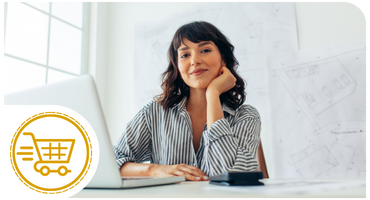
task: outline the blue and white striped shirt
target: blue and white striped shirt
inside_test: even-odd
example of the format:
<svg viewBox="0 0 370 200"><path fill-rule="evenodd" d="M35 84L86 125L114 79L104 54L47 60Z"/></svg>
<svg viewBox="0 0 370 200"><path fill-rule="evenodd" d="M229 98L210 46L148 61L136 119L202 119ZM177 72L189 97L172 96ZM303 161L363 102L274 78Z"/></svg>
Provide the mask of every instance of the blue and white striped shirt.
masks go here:
<svg viewBox="0 0 370 200"><path fill-rule="evenodd" d="M148 161L155 164L168 165L185 164L195 166L199 168L209 176L213 176L224 172L237 171L251 171L257 168L256 155L260 138L261 123L258 111L253 107L249 105L244 105L240 106L235 110L229 107L225 104L222 104L225 118L220 119L213 123L207 131L205 124L197 152L194 152L191 118L186 109L187 98L184 98L181 102L166 111L160 104L153 100L149 103L140 111L136 115L127 125L125 132L121 135L115 146L113 147L119 169L125 162L135 162L140 163Z"/></svg>

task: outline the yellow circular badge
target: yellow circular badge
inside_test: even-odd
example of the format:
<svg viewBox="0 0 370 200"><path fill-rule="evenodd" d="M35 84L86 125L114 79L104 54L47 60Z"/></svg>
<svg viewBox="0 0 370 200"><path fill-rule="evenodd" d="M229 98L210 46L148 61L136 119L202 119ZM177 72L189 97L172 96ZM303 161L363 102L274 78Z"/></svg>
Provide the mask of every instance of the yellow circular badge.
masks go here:
<svg viewBox="0 0 370 200"><path fill-rule="evenodd" d="M35 191L46 194L58 194L70 190L83 180L90 168L92 160L92 144L87 132L79 122L70 116L59 112L44 112L35 115L29 118L20 125L13 137L10 150L10 158L13 169L21 181L27 186Z"/></svg>

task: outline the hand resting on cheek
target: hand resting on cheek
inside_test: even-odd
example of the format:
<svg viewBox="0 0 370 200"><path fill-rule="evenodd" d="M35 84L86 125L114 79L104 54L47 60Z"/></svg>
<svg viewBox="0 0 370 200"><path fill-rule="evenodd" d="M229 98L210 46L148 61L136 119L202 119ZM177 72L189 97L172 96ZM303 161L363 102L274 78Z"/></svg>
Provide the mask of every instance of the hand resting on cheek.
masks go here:
<svg viewBox="0 0 370 200"><path fill-rule="evenodd" d="M233 88L236 84L237 79L234 76L226 66L222 66L220 69L219 74L219 76L212 80L207 87L207 88L206 94L217 94L218 96L227 91Z"/></svg>

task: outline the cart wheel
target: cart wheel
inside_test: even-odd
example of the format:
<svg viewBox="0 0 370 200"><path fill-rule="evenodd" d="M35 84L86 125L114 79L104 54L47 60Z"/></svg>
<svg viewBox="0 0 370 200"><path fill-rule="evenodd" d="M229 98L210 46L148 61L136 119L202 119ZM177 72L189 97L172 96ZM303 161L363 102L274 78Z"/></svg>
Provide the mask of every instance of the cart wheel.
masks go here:
<svg viewBox="0 0 370 200"><path fill-rule="evenodd" d="M47 166L42 166L40 169L40 174L44 176L46 176L50 174L50 168ZM44 169L46 169L46 172L44 172Z"/></svg>
<svg viewBox="0 0 370 200"><path fill-rule="evenodd" d="M60 176L64 176L69 172L67 168L68 167L62 166L61 165L58 169L58 173Z"/></svg>

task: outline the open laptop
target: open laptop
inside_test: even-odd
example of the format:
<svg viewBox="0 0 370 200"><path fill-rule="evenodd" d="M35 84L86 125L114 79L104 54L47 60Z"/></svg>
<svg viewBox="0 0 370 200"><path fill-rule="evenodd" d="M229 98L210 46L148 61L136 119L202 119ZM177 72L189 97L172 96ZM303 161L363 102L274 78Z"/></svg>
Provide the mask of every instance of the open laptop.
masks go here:
<svg viewBox="0 0 370 200"><path fill-rule="evenodd" d="M85 75L63 81L49 84L13 93L5 94L4 97L4 105L58 105L70 108L82 115L92 126L97 136L100 149L100 156L98 166L94 176L86 187L87 188L128 188L175 183L178 182L185 181L185 177L166 177L162 178L150 177L121 177L118 166L116 163L107 127L97 92L93 79L90 75Z"/></svg>

